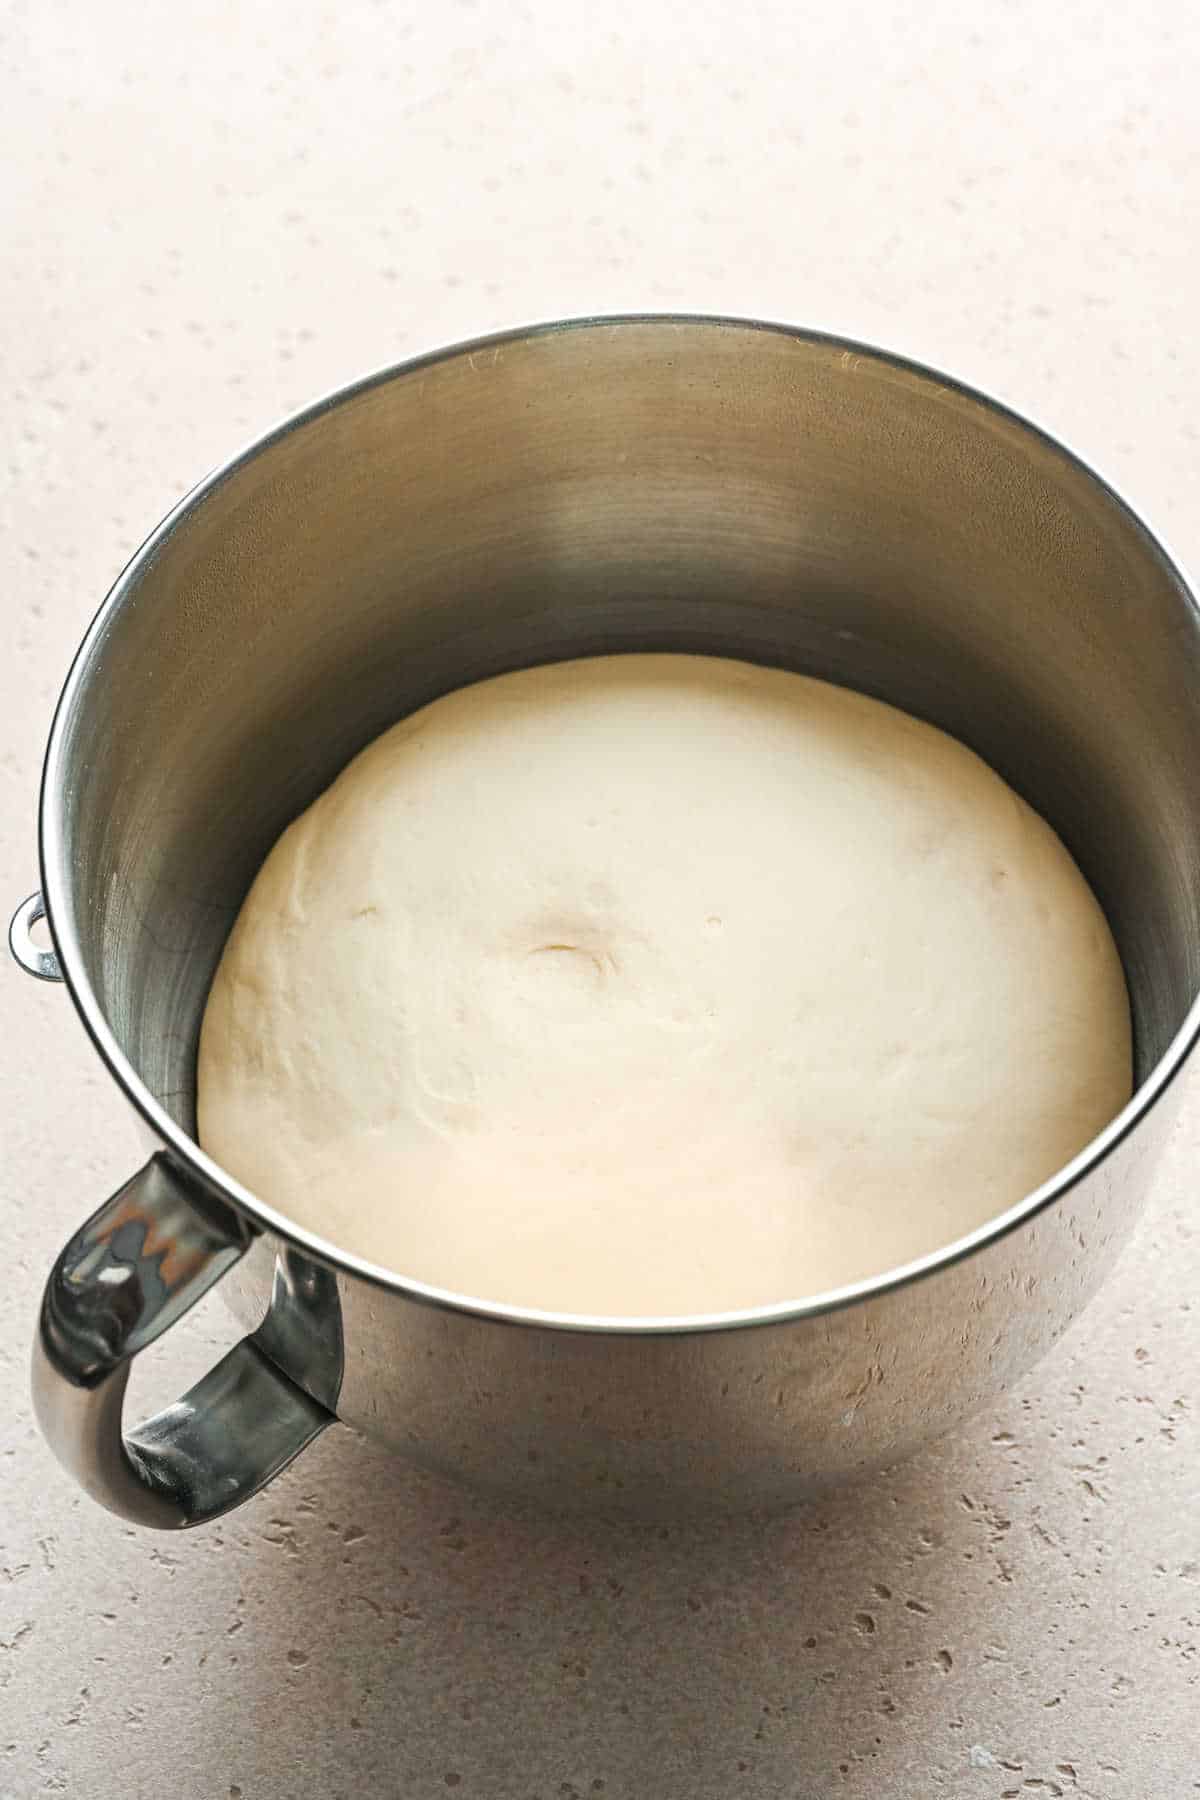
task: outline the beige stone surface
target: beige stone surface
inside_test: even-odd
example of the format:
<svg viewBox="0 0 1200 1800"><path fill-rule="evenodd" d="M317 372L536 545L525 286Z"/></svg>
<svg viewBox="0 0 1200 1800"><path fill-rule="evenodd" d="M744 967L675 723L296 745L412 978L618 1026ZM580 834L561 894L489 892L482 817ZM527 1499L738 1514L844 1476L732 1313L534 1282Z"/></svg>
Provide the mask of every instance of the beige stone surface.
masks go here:
<svg viewBox="0 0 1200 1800"><path fill-rule="evenodd" d="M1185 5L882 4L827 7L628 4L180 5L11 2L0 10L4 570L0 727L0 894L8 906L34 885L36 773L55 692L88 617L138 538L198 475L279 414L364 369L469 331L552 314L640 306L749 311L837 327L940 362L1032 411L1097 458L1200 567L1198 23ZM350 1796L637 1800L932 1800L1173 1800L1200 1790L1200 1239L1196 1200L1200 1076L1139 1235L1109 1287L1051 1360L984 1418L887 1478L778 1520L646 1533L509 1512L409 1472L345 1431L333 1431L274 1488L220 1526L178 1539L130 1533L71 1490L37 1437L26 1398L26 1348L43 1274L64 1235L135 1162L133 1131L59 992L0 970L0 1171L6 1252L0 1311L0 1796L284 1800ZM144 1398L165 1398L232 1335L215 1303L177 1330L140 1375Z"/></svg>

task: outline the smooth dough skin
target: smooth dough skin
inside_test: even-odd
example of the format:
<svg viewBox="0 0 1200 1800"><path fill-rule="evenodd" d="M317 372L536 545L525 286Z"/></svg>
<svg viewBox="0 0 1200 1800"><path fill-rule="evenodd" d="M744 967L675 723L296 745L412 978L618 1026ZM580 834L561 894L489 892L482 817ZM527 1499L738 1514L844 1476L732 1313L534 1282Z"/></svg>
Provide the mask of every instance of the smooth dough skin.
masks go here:
<svg viewBox="0 0 1200 1800"><path fill-rule="evenodd" d="M1125 1103L1131 1088L1130 1021L1122 967L1100 907L1055 833L969 750L887 705L815 680L722 659L648 654L528 669L455 692L403 721L367 748L282 836L256 879L224 952L202 1026L197 1089L202 1145L264 1200L341 1248L409 1277L489 1301L581 1314L686 1315L801 1299L939 1248L1008 1207L1070 1159Z"/></svg>

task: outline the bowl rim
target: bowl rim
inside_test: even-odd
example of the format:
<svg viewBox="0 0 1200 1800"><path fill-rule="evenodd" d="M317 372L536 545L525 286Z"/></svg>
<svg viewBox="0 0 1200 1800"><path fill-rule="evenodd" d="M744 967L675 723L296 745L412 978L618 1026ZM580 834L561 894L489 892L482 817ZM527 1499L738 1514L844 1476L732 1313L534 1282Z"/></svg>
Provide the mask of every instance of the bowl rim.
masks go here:
<svg viewBox="0 0 1200 1800"><path fill-rule="evenodd" d="M545 320L478 335L383 366L325 393L249 441L186 492L134 552L101 602L73 658L55 708L43 765L39 802L39 863L47 920L67 990L93 1046L128 1101L177 1166L258 1226L334 1270L417 1303L504 1324L604 1336L674 1336L781 1325L846 1309L922 1281L969 1258L1029 1222L1073 1190L1121 1145L1172 1084L1200 1036L1200 993L1165 1051L1115 1118L1052 1177L998 1215L941 1248L867 1278L797 1300L703 1314L632 1316L571 1313L495 1302L407 1277L340 1248L256 1196L219 1165L173 1119L144 1083L118 1042L87 978L75 919L63 824L65 749L71 718L90 678L94 656L116 614L180 523L225 482L277 442L375 389L445 362L561 333L656 326L759 332L837 352L848 361L861 359L973 404L1061 457L1097 489L1171 579L1200 622L1196 589L1165 542L1112 482L1056 435L995 397L920 360L827 330L732 314L638 311Z"/></svg>

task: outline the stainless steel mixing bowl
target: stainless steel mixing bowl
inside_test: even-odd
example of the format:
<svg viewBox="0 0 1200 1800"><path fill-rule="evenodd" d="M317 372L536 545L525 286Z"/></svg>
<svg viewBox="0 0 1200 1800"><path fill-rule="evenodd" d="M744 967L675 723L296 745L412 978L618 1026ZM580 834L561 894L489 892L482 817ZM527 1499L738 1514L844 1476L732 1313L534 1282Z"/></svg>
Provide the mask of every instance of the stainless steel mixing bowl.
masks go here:
<svg viewBox="0 0 1200 1800"><path fill-rule="evenodd" d="M28 933L40 896L20 908L11 934L19 961L65 981L87 1032L145 1128L150 1160L73 1238L49 1277L36 1338L33 1388L42 1429L67 1468L114 1512L153 1526L193 1525L239 1503L338 1416L427 1465L509 1491L648 1512L780 1503L904 1455L1021 1376L1071 1322L1102 1279L1134 1219L1174 1108L1170 1086L1195 1041L1200 967L1200 636L1196 606L1178 570L1129 508L1069 452L1009 412L945 377L851 342L745 321L652 317L574 322L478 341L386 371L308 409L206 479L147 540L100 609L67 679L49 742L41 807L41 886L55 950L39 954ZM520 665L589 653L655 648L732 654L845 682L931 720L973 746L1056 825L1107 909L1125 962L1136 1020L1137 1094L1119 1118L1058 1177L993 1223L919 1263L844 1291L752 1313L635 1323L535 1314L429 1288L346 1255L258 1200L202 1153L191 1136L197 1023L224 938L257 866L283 827L367 741L404 713L453 686ZM250 1335L178 1404L122 1437L121 1408L129 1361L217 1280Z"/></svg>

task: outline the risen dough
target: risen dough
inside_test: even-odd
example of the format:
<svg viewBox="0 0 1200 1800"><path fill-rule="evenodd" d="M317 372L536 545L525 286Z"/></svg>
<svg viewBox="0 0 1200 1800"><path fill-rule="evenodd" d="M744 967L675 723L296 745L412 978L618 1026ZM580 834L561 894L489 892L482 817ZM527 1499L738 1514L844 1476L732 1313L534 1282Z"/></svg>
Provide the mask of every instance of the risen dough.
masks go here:
<svg viewBox="0 0 1200 1800"><path fill-rule="evenodd" d="M199 1129L206 1150L262 1197L336 1245L406 1276L488 1300L577 1313L686 1314L802 1298L928 1253L995 1215L1053 1173L1112 1117L1130 1095L1130 1027L1123 973L1103 913L1051 829L967 748L896 710L835 686L727 660L661 655L602 658L527 670L455 692L402 722L366 749L275 845L244 904L215 979L199 1043Z"/></svg>

